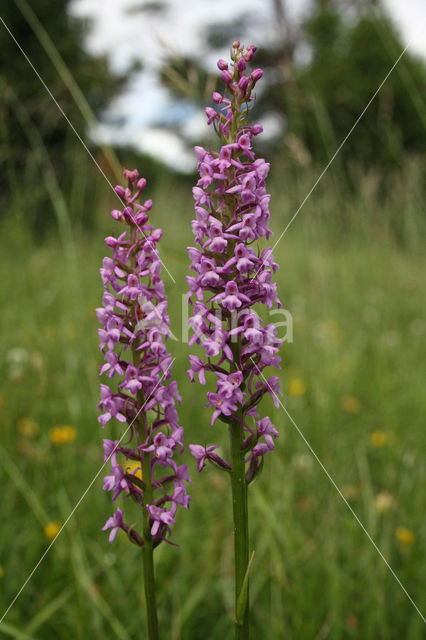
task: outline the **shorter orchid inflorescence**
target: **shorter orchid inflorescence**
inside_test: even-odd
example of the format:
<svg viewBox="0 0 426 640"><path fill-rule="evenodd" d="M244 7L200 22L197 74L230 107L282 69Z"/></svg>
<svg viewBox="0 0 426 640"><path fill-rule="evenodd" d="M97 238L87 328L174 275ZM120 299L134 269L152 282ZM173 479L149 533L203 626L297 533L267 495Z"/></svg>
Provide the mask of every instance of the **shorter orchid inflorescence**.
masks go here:
<svg viewBox="0 0 426 640"><path fill-rule="evenodd" d="M174 458L183 451L183 428L179 425L175 403L181 401L176 382L171 380L172 359L165 344L170 333L164 284L161 278L161 262L156 246L163 232L147 223L152 202L137 203L146 185L146 180L139 177L138 172L125 170L124 175L128 183L127 189L117 185L115 191L125 205L123 210L112 210L111 217L125 225L125 230L117 237L106 237L105 242L113 251L113 257L105 257L100 271L104 285L103 306L96 311L103 328L99 329L100 347L106 361L99 372L109 378L109 384L101 384L100 421L102 428L113 419L128 426L120 439L103 439L104 462L110 464L112 470L104 479L104 489L112 492L113 503L120 496L131 497L143 509L143 524L141 532L124 522L122 509L118 508L112 517L107 520L103 530L110 530L109 541L113 541L119 528L124 530L131 541L141 546L154 548L163 540L167 540L179 505L189 508L189 499L184 482L189 482L186 464L178 465ZM113 386L114 379L119 381Z"/></svg>
<svg viewBox="0 0 426 640"><path fill-rule="evenodd" d="M211 372L216 377L216 392L207 392L207 406L213 407L211 425L218 419L226 423L237 422L243 430L242 448L247 466L246 479L250 482L261 467L263 456L274 448L274 440L279 434L268 417L260 419L258 412L259 402L265 394L270 394L276 406L279 384L277 376L265 378L262 372L268 366L279 367L280 358L277 354L282 344L273 324L265 324L255 307L265 305L269 309L275 304L281 307L272 277L278 266L274 261L271 249L258 250L258 240L272 236L269 226L269 196L265 187L265 180L270 166L263 158L255 159L251 140L263 130L260 124L249 126L247 122L253 99L253 89L263 73L259 68L247 73L247 65L253 58L256 47L243 48L237 40L231 49L232 64L220 59L218 65L224 85L224 93L213 92L213 101L217 108L207 107L208 124L213 124L221 143L220 151L208 151L200 147L195 147L200 177L193 190L196 216L193 225L196 247L188 247L192 270L197 275L188 277L190 299L196 298L189 323L195 331L188 344L199 343L205 352L205 359L191 354L189 375L192 382L197 378L202 385L206 384L206 372ZM197 460L198 471L203 468L206 460L229 471L232 465L214 453L215 446L205 448L200 445L190 445L190 450Z"/></svg>

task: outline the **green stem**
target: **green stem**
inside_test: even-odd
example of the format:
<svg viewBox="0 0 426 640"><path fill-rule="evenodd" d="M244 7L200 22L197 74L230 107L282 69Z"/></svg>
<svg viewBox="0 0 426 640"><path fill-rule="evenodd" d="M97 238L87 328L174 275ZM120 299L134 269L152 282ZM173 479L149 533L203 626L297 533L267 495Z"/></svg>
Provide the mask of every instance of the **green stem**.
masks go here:
<svg viewBox="0 0 426 640"><path fill-rule="evenodd" d="M142 475L145 485L144 497L143 520L144 545L142 548L145 598L146 604L148 635L149 640L158 640L158 626L155 583L153 553L153 543L150 528L150 521L149 514L146 508L146 504L152 504L152 494L151 463L151 454L145 453L142 465Z"/></svg>
<svg viewBox="0 0 426 640"><path fill-rule="evenodd" d="M151 532L150 518L147 508L153 501L153 491L151 471L151 453L144 452L141 456L141 463L142 477L145 487L143 494L143 534L144 544L142 548L144 587L146 607L148 636L148 640L159 640L154 565L153 550L153 543ZM142 411L140 420L138 420L138 428L141 442L145 442L149 434L149 429L144 412ZM143 393L140 389L137 393L137 402L139 407L143 407L146 401ZM133 362L136 367L138 367L140 356L134 347L132 350ZM135 244L135 228L131 230L132 244ZM135 258L133 258L133 268L135 265Z"/></svg>
<svg viewBox="0 0 426 640"><path fill-rule="evenodd" d="M146 505L152 504L153 500L153 490L151 472L151 454L145 452L141 457L142 478L145 486L143 494L143 534L144 544L142 548L143 565L144 587L146 608L148 635L148 640L158 640L158 625L153 552L153 543L151 532L150 518ZM141 435L141 441L146 441L148 434L148 426L144 415L142 421L142 425L139 425L139 431ZM143 395L139 390L137 397L139 406L143 406L145 400ZM133 351L134 362L139 356Z"/></svg>
<svg viewBox="0 0 426 640"><path fill-rule="evenodd" d="M249 594L248 575L249 561L248 518L248 487L245 474L245 453L242 449L244 438L244 429L241 423L234 421L230 422L229 428L231 448L232 466L231 476L234 530L235 595L235 640L249 640ZM229 142L235 142L238 130L247 118L247 114L241 116L240 106L245 99L241 101L237 91L232 98L232 107L233 117L229 134ZM235 359L231 365L231 371L236 371L240 363L240 336L236 343L230 345ZM234 254L235 242L231 241L228 246L229 255ZM235 64L234 75L234 81L238 82L238 74ZM238 419L243 420L243 412L241 408L238 413ZM231 317L228 324L231 330Z"/></svg>
<svg viewBox="0 0 426 640"><path fill-rule="evenodd" d="M237 613L237 605L240 610L239 596L241 592L248 567L249 558L248 535L248 515L247 484L245 476L245 470L244 453L241 449L243 441L243 427L237 422L232 422L229 427L230 433L232 460L232 470L231 475L234 530L235 576L235 640L249 640L249 598L247 586L247 598L243 610Z"/></svg>

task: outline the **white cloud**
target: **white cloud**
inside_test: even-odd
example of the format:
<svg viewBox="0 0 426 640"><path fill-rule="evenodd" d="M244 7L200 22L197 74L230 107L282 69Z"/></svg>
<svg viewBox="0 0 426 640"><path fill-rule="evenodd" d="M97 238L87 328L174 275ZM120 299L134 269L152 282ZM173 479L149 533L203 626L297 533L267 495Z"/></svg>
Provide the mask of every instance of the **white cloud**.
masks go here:
<svg viewBox="0 0 426 640"><path fill-rule="evenodd" d="M399 28L404 45L407 45L411 40L410 49L421 55L426 56L426 4L425 0L384 0L384 3Z"/></svg>
<svg viewBox="0 0 426 640"><path fill-rule="evenodd" d="M228 57L228 50L213 52L205 51L204 30L205 25L226 21L233 17L244 16L251 12L258 15L251 34L257 45L268 44L275 36L271 1L259 0L199 0L192 2L188 0L169 0L166 14L145 12L134 13L127 11L132 7L143 4L141 0L74 0L71 10L76 15L93 19L93 27L87 38L87 47L92 53L108 55L113 69L124 71L136 57L144 63L144 71L136 76L128 90L114 102L106 117L110 126L103 126L96 132L106 140L117 143L132 143L139 148L160 157L168 164L174 167L177 162L183 170L193 170L193 162L179 137L175 133L151 126L161 119L161 115L167 112L172 120L175 116L182 118L182 112L172 114L169 94L158 82L156 76L163 59L172 52L181 55L197 52L213 67L217 57ZM426 56L425 24L426 20L426 0L383 0L400 30L404 45L413 37L411 49ZM203 113L188 111L188 118L183 127L183 134L192 141L202 133L205 122ZM292 18L304 13L309 5L309 0L287 0L288 11ZM283 123L267 120L265 129L271 131ZM242 34L236 33L234 37L241 38Z"/></svg>

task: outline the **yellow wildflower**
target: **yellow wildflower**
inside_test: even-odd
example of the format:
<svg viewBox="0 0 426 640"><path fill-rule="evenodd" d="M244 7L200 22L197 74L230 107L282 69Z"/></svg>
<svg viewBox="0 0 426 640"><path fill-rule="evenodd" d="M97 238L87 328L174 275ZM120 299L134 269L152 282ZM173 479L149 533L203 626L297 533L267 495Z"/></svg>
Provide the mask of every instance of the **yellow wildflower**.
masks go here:
<svg viewBox="0 0 426 640"><path fill-rule="evenodd" d="M343 410L350 413L354 413L354 414L359 412L361 407L360 402L356 397L350 396L344 396L341 400L341 406Z"/></svg>
<svg viewBox="0 0 426 640"><path fill-rule="evenodd" d="M373 432L370 435L371 444L375 447L379 448L383 446L387 441L387 435L381 430L377 430Z"/></svg>
<svg viewBox="0 0 426 640"><path fill-rule="evenodd" d="M305 382L299 378L293 378L288 381L287 388L289 395L296 396L300 396L305 394L307 388Z"/></svg>
<svg viewBox="0 0 426 640"><path fill-rule="evenodd" d="M17 429L22 435L30 437L35 436L38 431L38 424L34 421L28 418L23 418L18 421L17 425Z"/></svg>
<svg viewBox="0 0 426 640"><path fill-rule="evenodd" d="M60 524L56 522L50 522L44 527L44 532L46 536L49 540L53 540L56 536L58 533L60 529Z"/></svg>
<svg viewBox="0 0 426 640"><path fill-rule="evenodd" d="M142 462L138 461L131 460L127 462L126 467L126 473L132 474L137 478L141 480L142 480L142 474L141 463ZM132 473L136 470L134 469L138 469L136 473Z"/></svg>
<svg viewBox="0 0 426 640"><path fill-rule="evenodd" d="M346 615L345 619L348 626L352 629L357 629L359 626L359 621L357 617L354 613L350 612Z"/></svg>
<svg viewBox="0 0 426 640"><path fill-rule="evenodd" d="M49 437L52 443L56 445L60 445L73 442L76 439L77 433L76 429L74 427L67 425L53 427L49 431Z"/></svg>
<svg viewBox="0 0 426 640"><path fill-rule="evenodd" d="M393 496L388 492L384 491L377 494L374 499L374 503L376 510L380 513L386 512L395 507L395 500Z"/></svg>
<svg viewBox="0 0 426 640"><path fill-rule="evenodd" d="M4 575L4 570L2 566L0 564L0 580Z"/></svg>
<svg viewBox="0 0 426 640"><path fill-rule="evenodd" d="M407 548L411 546L413 543L415 539L415 537L414 533L410 530L404 527L398 527L396 530L395 534L397 538L402 545Z"/></svg>
<svg viewBox="0 0 426 640"><path fill-rule="evenodd" d="M349 500L354 499L358 497L360 492L360 488L356 486L350 485L343 485L341 489L342 494L346 500Z"/></svg>
<svg viewBox="0 0 426 640"><path fill-rule="evenodd" d="M320 331L322 335L326 340L339 344L342 342L345 336L345 332L338 324L334 319L330 318L323 321L320 325Z"/></svg>

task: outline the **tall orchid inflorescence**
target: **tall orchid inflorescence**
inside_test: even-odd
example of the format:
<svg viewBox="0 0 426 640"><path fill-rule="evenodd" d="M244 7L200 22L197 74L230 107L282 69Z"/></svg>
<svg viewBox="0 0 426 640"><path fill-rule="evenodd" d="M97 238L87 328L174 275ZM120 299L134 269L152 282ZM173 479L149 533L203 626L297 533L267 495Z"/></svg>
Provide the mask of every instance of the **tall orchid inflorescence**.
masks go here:
<svg viewBox="0 0 426 640"><path fill-rule="evenodd" d="M269 226L269 199L264 183L270 166L263 158L255 159L251 140L263 130L260 124L248 125L248 118L253 101L253 89L263 73L259 68L247 73L247 64L252 61L256 46L243 48L237 40L231 50L232 64L220 59L218 65L225 88L223 93L213 92L213 101L217 108L207 107L208 124L213 125L221 143L220 151L208 151L201 147L195 147L200 177L193 190L196 216L193 225L196 247L188 247L193 275L188 277L190 301L195 297L192 317L188 320L194 332L188 344L200 343L206 357L191 355L189 375L192 382L196 376L201 384L206 384L206 372L212 373L216 380L216 392L207 392L207 406L213 407L211 425L218 419L229 424L232 461L227 461L215 453L216 446L189 445L200 472L207 460L230 473L232 478L235 533L236 574L237 617L237 623L243 638L247 632L248 595L242 594L248 562L247 519L247 487L261 468L264 455L273 449L278 432L268 417L260 418L258 411L259 402L265 394L270 394L276 405L280 394L278 377L265 378L263 370L271 365L278 368L280 360L278 354L281 344L274 325L264 323L256 309L260 305L281 307L272 277L277 268L270 248L260 251L257 240L272 236Z"/></svg>
<svg viewBox="0 0 426 640"><path fill-rule="evenodd" d="M121 440L103 439L104 463L111 463L111 472L104 479L104 489L112 492L113 503L121 495L132 498L142 509L143 521L142 532L124 522L122 510L118 508L105 525L104 530L110 530L109 541L113 540L119 527L125 531L131 541L143 547L145 581L151 638L155 636L156 619L152 551L163 540L167 540L179 505L189 508L189 498L185 485L189 480L186 464L177 465L174 457L183 451L183 428L179 425L175 403L181 401L176 382L171 380L172 359L165 344L170 333L164 284L161 278L161 262L156 246L163 232L147 223L152 202L137 203L146 185L146 180L138 177L138 172L125 170L124 175L128 183L127 189L117 185L115 190L125 206L123 210L113 210L111 214L114 219L124 224L125 230L117 237L106 237L105 242L113 251L113 257L104 258L101 273L104 287L103 306L96 311L103 328L99 329L100 345L105 361L100 372L109 378L108 384L101 384L100 421L103 427L113 419L128 425L122 437L126 437L125 447ZM118 455L122 455L123 463L118 462ZM113 379L119 380L113 388Z"/></svg>
<svg viewBox="0 0 426 640"><path fill-rule="evenodd" d="M188 247L192 270L197 276L187 276L191 298L196 297L190 324L195 332L188 343L200 343L205 352L205 358L190 356L189 378L194 382L196 374L201 385L206 383L205 372L212 372L216 378L216 393L207 392L208 406L213 406L212 425L218 418L225 422L237 420L244 430L243 448L248 465L247 480L251 480L259 469L262 456L274 448L273 440L278 435L269 418L258 419L257 407L263 395L269 392L276 405L279 392L278 378L274 376L265 379L262 373L267 366L279 367L280 358L277 354L281 345L274 324L265 324L255 309L255 305L264 304L269 310L275 302L281 308L272 275L277 269L270 247L259 252L256 242L263 236L269 238L272 234L269 228L269 197L264 182L270 166L263 158L256 159L252 147L252 137L263 131L260 124L249 126L247 122L253 97L252 92L262 73L259 68L246 75L247 62L252 60L255 50L254 46L243 48L236 41L233 48L231 70L225 61L219 60L218 65L225 85L225 95L215 92L212 97L219 109L206 108L209 125L213 124L222 144L219 152L210 152L196 146L200 178L193 190L196 216L193 225L196 247ZM211 447L207 449L190 444L191 451L198 461L199 471L208 459L217 464L221 464Z"/></svg>

